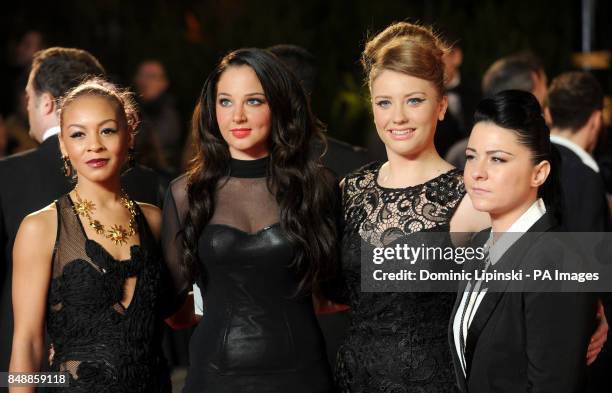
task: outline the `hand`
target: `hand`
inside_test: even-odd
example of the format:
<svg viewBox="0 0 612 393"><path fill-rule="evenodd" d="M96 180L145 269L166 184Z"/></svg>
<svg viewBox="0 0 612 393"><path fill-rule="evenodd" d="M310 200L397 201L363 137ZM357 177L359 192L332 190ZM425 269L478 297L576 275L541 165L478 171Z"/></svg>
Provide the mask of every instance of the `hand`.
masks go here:
<svg viewBox="0 0 612 393"><path fill-rule="evenodd" d="M314 294L312 296L313 300L313 304L316 315L330 314L347 311L351 308L346 305L334 303L326 299L320 295Z"/></svg>
<svg viewBox="0 0 612 393"><path fill-rule="evenodd" d="M54 354L54 349L53 344L51 344L49 349L48 360L49 365L51 365L53 364Z"/></svg>
<svg viewBox="0 0 612 393"><path fill-rule="evenodd" d="M597 358L603 347L607 339L607 335L609 328L605 314L603 305L600 298L598 301L598 308L596 316L599 322L596 330L591 338L587 351L587 365L591 365Z"/></svg>

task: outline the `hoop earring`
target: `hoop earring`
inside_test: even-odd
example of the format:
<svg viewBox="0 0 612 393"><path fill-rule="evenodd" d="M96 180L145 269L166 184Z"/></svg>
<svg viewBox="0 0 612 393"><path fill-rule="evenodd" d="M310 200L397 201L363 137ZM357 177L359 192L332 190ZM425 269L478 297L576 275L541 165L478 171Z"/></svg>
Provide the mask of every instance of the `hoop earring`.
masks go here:
<svg viewBox="0 0 612 393"><path fill-rule="evenodd" d="M73 168L67 155L63 155L65 156L62 156L63 166L63 173L65 177L72 178L73 176Z"/></svg>
<svg viewBox="0 0 612 393"><path fill-rule="evenodd" d="M136 165L135 150L134 148L129 148L128 151L128 166L129 168L133 168Z"/></svg>

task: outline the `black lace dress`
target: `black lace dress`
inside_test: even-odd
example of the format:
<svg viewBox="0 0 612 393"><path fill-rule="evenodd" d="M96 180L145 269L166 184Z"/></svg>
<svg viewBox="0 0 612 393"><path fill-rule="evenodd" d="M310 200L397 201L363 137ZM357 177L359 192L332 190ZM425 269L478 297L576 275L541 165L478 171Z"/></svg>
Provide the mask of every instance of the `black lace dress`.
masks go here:
<svg viewBox="0 0 612 393"><path fill-rule="evenodd" d="M279 208L275 197L268 188L266 178L268 158L251 161L231 160L230 176L220 180L216 194L214 214L203 230L199 239L199 251L200 269L205 272L206 282L199 276L196 281L203 290L203 316L192 336L189 349L190 361L184 392L231 393L320 393L332 391L332 374L326 359L324 343L313 309L311 296L295 296L300 277L291 267L295 250L279 223ZM183 255L182 240L180 229L188 208L186 192L187 178L183 176L172 183L165 202L162 241L166 261L175 279L176 292L180 293L190 289L194 279L185 274L181 268Z"/></svg>
<svg viewBox="0 0 612 393"><path fill-rule="evenodd" d="M352 317L348 334L338 353L336 368L336 380L342 392L369 393L456 392L454 374L447 336L447 329L455 298L455 293L375 293L361 292L361 264L360 253L362 240L376 247L387 246L412 233L423 231L437 232L433 237L439 246L450 245L449 221L465 193L462 175L459 170L452 170L420 185L399 189L382 188L377 182L380 163L374 163L346 177L343 191L344 225L342 245L342 275L346 285L344 299L351 307Z"/></svg>
<svg viewBox="0 0 612 393"><path fill-rule="evenodd" d="M70 388L57 388L57 392L111 392L115 393L156 392L171 392L170 379L166 361L161 351L160 284L161 259L157 244L139 207L137 218L140 246L131 246L131 259L123 261L115 260L100 244L87 238L82 224L73 211L73 202L67 194L56 201L58 229L53 259L52 278L48 299L46 325L54 353L50 371L69 371ZM132 300L127 308L121 304L126 278L136 276L137 280Z"/></svg>

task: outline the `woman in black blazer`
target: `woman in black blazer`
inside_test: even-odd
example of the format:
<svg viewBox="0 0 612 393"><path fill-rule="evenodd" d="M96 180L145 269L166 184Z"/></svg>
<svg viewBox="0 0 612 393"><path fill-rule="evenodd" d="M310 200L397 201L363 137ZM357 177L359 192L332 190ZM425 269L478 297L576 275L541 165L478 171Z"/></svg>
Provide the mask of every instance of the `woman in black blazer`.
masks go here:
<svg viewBox="0 0 612 393"><path fill-rule="evenodd" d="M458 384L462 392L476 393L511 392L581 392L585 390L586 356L587 346L595 325L596 298L588 293L512 292L503 286L492 288L481 282L471 281L461 286L450 322L449 335ZM542 233L556 230L555 199L558 195L558 170L549 139L549 131L545 124L538 101L529 93L509 90L482 101L477 108L474 127L466 150L467 161L464 174L466 188L476 209L490 214L492 225L485 247L490 252L483 268L493 270L521 269L545 261L554 263L560 244L552 245Z"/></svg>

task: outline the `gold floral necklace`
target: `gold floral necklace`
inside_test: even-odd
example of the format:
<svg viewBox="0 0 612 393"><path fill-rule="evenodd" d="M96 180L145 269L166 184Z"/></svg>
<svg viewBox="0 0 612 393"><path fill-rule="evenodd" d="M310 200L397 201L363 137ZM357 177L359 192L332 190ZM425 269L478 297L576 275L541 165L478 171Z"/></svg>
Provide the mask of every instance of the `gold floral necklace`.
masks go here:
<svg viewBox="0 0 612 393"><path fill-rule="evenodd" d="M127 244L127 240L132 236L137 233L136 216L136 210L134 202L130 200L124 190L121 191L121 203L128 211L130 215L129 224L129 230L127 230L121 225L114 224L110 229L106 229L99 221L92 218L92 214L95 210L95 204L89 200L81 199L76 186L75 186L74 190L77 202L74 202L74 213L78 216L82 216L88 220L88 224L97 234L102 235L116 244L114 245L120 245Z"/></svg>

